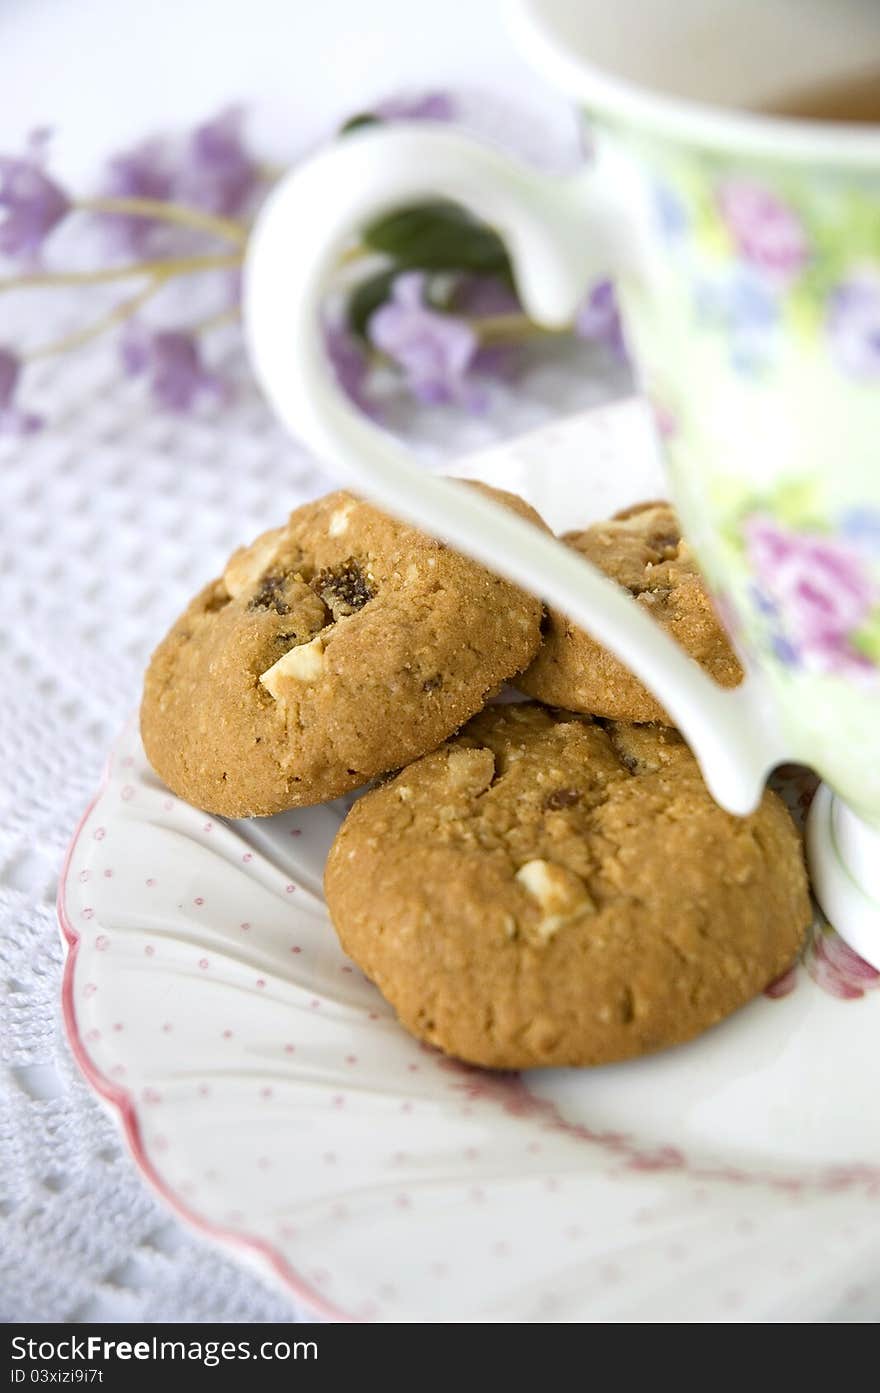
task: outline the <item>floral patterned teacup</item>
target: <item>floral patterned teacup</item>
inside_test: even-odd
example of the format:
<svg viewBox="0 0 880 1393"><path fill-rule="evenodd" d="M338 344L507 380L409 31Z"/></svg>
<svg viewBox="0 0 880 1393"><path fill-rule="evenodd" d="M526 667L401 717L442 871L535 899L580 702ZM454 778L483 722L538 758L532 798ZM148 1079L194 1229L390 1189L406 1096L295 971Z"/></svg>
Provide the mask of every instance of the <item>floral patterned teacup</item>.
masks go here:
<svg viewBox="0 0 880 1393"><path fill-rule="evenodd" d="M351 471L364 491L547 597L607 644L655 690L692 745L715 797L735 813L754 807L768 769L786 759L812 765L828 783L815 802L810 834L813 881L835 926L865 956L880 966L880 126L824 123L756 114L778 98L880 63L880 7L865 0L767 0L759 6L732 0L578 0L523 0L513 8L529 53L579 104L595 156L588 171L563 179L539 175L453 132L417 128L366 130L295 171L270 197L253 236L246 277L246 310L254 364L290 426ZM418 470L403 451L341 400L319 351L314 325L323 282L354 226L400 203L436 196L455 198L498 227L508 243L521 297L534 318L552 325L570 321L587 285L609 274L617 278L629 343L664 440L672 496L749 676L736 692L721 692L635 605L575 556L510 514Z"/></svg>

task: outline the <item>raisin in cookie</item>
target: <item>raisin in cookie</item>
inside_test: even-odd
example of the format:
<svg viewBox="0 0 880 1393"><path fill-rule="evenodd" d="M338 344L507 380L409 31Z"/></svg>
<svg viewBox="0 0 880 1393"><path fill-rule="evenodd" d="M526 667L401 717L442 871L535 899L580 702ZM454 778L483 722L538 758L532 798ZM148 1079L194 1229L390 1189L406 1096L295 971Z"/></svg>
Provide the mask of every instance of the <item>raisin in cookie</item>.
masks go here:
<svg viewBox="0 0 880 1393"><path fill-rule="evenodd" d="M325 870L326 901L343 947L387 997L407 1030L460 1059L495 1068L604 1064L687 1041L748 1001L792 964L811 916L800 841L782 801L768 790L755 814L741 820L724 812L711 800L693 757L677 732L661 726L603 723L534 704L489 706L454 738L357 802L337 834Z"/></svg>
<svg viewBox="0 0 880 1393"><path fill-rule="evenodd" d="M540 644L541 603L464 556L342 491L296 509L286 523L233 554L223 575L197 596L154 654L145 681L140 723L146 752L155 770L177 794L208 811L233 817L264 814L331 799L429 751L482 707L493 690L528 664ZM540 519L525 503L511 495L484 490L540 526Z"/></svg>
<svg viewBox="0 0 880 1393"><path fill-rule="evenodd" d="M669 503L656 502L637 505L583 531L568 533L562 540L630 592L680 645L722 686L736 686L743 672L715 613L689 547L681 536L677 518ZM573 710L621 720L671 722L659 702L619 659L558 612L551 612L545 627L545 641L536 659L518 684L529 696Z"/></svg>

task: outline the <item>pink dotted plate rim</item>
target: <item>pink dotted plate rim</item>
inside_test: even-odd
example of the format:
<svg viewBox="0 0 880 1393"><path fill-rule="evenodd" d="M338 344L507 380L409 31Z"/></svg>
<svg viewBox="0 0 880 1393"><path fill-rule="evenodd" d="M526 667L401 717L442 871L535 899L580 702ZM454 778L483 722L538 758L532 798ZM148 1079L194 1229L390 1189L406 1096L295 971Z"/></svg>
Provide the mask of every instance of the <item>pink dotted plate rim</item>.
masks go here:
<svg viewBox="0 0 880 1393"><path fill-rule="evenodd" d="M138 1108L133 1095L96 1067L79 1030L74 1001L74 984L81 938L71 922L66 905L68 877L83 829L108 788L112 764L112 754L106 762L99 787L77 824L63 861L56 900L56 911L66 951L61 988L61 1006L66 1035L75 1061L90 1087L113 1112L135 1164L151 1188L173 1212L195 1230L215 1242L247 1252L266 1263L287 1288L318 1315L329 1320L358 1324L359 1318L339 1309L311 1285L276 1248L263 1239L243 1234L207 1220L193 1210L161 1177L148 1156L142 1141Z"/></svg>

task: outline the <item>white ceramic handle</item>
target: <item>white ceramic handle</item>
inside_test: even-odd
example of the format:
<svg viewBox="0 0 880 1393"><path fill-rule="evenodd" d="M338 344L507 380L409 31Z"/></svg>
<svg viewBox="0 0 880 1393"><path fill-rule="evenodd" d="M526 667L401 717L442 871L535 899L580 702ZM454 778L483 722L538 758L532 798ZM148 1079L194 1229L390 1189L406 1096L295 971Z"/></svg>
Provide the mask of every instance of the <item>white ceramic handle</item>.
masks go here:
<svg viewBox="0 0 880 1393"><path fill-rule="evenodd" d="M726 809L743 815L757 805L768 769L784 757L753 678L726 692L704 674L630 596L571 551L505 509L451 481L426 474L413 455L355 409L340 390L325 354L319 324L322 295L342 251L360 226L397 206L439 196L457 201L497 228L509 251L521 300L533 320L552 327L570 322L589 282L603 276L635 271L640 255L634 226L591 172L562 179L537 173L460 134L417 125L354 132L287 175L268 198L252 233L245 267L244 304L247 335L255 369L275 409L294 435L347 472L360 492L544 598L606 645L653 690L693 748L713 795Z"/></svg>

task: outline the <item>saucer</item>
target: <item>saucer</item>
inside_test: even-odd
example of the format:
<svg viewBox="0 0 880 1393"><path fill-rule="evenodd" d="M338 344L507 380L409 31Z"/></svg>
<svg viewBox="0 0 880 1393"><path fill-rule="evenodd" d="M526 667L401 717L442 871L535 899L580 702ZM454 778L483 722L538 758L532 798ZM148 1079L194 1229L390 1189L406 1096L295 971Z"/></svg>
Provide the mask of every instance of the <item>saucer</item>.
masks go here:
<svg viewBox="0 0 880 1393"><path fill-rule="evenodd" d="M801 963L756 1001L690 1044L642 1060L598 1069L496 1074L459 1065L406 1035L377 991L341 951L320 893L324 860L348 802L236 823L209 817L172 796L148 768L134 723L114 745L103 785L76 832L60 882L59 916L68 948L63 1008L70 1042L86 1078L117 1115L143 1175L181 1216L229 1250L257 1261L321 1314L334 1318L398 1321L792 1321L876 1319L880 1305L880 1119L865 1067L880 1045L880 977L817 918ZM555 427L452 470L521 492L556 526L576 526L664 489L641 408L625 402L581 418L578 456L545 469ZM808 771L783 769L776 784L801 820L816 786Z"/></svg>

